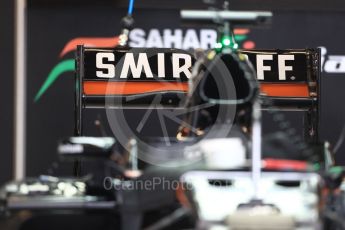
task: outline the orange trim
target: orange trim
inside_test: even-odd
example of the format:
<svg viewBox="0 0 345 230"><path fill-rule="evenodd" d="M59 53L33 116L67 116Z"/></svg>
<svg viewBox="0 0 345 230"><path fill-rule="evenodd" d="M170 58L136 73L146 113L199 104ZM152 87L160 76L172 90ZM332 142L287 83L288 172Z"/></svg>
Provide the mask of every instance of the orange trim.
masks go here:
<svg viewBox="0 0 345 230"><path fill-rule="evenodd" d="M234 30L234 34L237 35L244 35L249 33L249 29L235 28Z"/></svg>
<svg viewBox="0 0 345 230"><path fill-rule="evenodd" d="M261 92L267 95L267 96L278 97L309 97L309 89L307 84L300 83L298 84L280 84L266 83L262 83L260 84L261 88Z"/></svg>
<svg viewBox="0 0 345 230"><path fill-rule="evenodd" d="M154 92L176 91L180 91L187 92L188 90L188 82L112 82L90 81L84 81L83 86L84 94L89 95L123 95L140 94Z"/></svg>
<svg viewBox="0 0 345 230"><path fill-rule="evenodd" d="M77 45L83 45L87 47L107 48L114 47L117 45L119 40L117 36L115 37L106 37L102 38L102 37L97 38L83 37L75 38L71 40L67 43L63 49L60 54L60 57L62 57L68 53L74 50L76 50Z"/></svg>
<svg viewBox="0 0 345 230"><path fill-rule="evenodd" d="M93 81L84 81L83 86L84 94L89 95L123 95L140 94L154 92L175 91L179 91L188 92L188 82L115 82ZM281 97L309 97L309 89L307 84L283 84L265 83L261 83L261 92L268 96Z"/></svg>

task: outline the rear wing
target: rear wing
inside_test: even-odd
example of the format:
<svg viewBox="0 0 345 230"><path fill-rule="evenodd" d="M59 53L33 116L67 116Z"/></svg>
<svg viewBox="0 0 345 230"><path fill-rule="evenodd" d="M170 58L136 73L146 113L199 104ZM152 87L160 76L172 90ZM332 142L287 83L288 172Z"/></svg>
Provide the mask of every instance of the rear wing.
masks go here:
<svg viewBox="0 0 345 230"><path fill-rule="evenodd" d="M155 108L171 108L182 107L183 100L188 90L188 81L191 69L195 61L190 54L186 51L175 49L158 49L154 48L148 49L142 48L122 49L88 48L81 46L77 46L76 69L75 113L75 135L82 135L82 130L83 110L93 108L128 108L145 109L155 104Z"/></svg>
<svg viewBox="0 0 345 230"><path fill-rule="evenodd" d="M320 57L319 50L311 49L307 49L303 50L242 50L241 53L247 55L257 72L257 78L260 83L261 94L266 97L270 98L275 106L286 107L291 107L295 109L308 109L318 98L320 92L319 88L320 74Z"/></svg>
<svg viewBox="0 0 345 230"><path fill-rule="evenodd" d="M311 142L317 142L319 138L319 121L321 84L320 53L320 49L296 49L292 50L242 50L241 53L247 55L257 72L257 78L260 83L261 96L263 100L263 110L271 110L271 109L290 111L304 111L304 128L305 140Z"/></svg>
<svg viewBox="0 0 345 230"><path fill-rule="evenodd" d="M136 48L128 50L126 49L108 49L86 48L79 45L77 57L77 83L79 91L76 96L83 100L81 102L83 108L126 107L144 108L152 103L151 99L159 93L163 98L159 101L161 106L174 107L179 103L178 97L188 91L188 81L190 70L194 62L192 56L186 51L174 49L146 49Z"/></svg>
<svg viewBox="0 0 345 230"><path fill-rule="evenodd" d="M79 45L77 49L76 66L75 118L75 135L82 135L83 110L91 108L147 108L155 104L160 108L174 108L182 106L188 91L188 80L191 74L191 69L195 61L191 54L186 51L176 49L138 48L128 50L122 49L87 48ZM318 130L320 86L320 50L308 49L302 50L240 50L241 53L247 55L257 72L257 76L261 86L261 92L264 103L263 109L296 110L306 111L305 123L307 138L314 140L318 139Z"/></svg>

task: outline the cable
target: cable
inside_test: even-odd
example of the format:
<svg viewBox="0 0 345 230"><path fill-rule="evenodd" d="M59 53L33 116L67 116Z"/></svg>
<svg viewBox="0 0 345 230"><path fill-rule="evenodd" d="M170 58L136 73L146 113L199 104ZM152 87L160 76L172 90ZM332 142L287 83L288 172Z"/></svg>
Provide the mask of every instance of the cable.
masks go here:
<svg viewBox="0 0 345 230"><path fill-rule="evenodd" d="M165 217L164 217L157 222L150 226L145 228L144 230L159 230L164 229L171 225L175 223L182 218L186 216L190 213L188 209L184 208L179 208L169 215Z"/></svg>
<svg viewBox="0 0 345 230"><path fill-rule="evenodd" d="M336 143L333 149L334 154L337 153L338 149L339 150L343 143L345 138L345 125L344 125L342 130Z"/></svg>
<svg viewBox="0 0 345 230"><path fill-rule="evenodd" d="M118 42L118 46L121 47L128 47L128 44L129 34L134 24L134 20L132 16L134 5L134 0L129 0L128 11L127 15L121 19L121 25L122 29L120 34L118 38L119 38Z"/></svg>
<svg viewBox="0 0 345 230"><path fill-rule="evenodd" d="M128 15L132 15L134 6L134 0L129 0L128 13Z"/></svg>

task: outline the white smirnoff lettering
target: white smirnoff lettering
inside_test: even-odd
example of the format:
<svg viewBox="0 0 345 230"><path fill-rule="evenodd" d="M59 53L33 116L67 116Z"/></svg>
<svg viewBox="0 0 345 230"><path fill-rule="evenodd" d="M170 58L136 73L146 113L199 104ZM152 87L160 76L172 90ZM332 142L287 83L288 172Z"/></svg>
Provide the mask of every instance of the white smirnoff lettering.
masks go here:
<svg viewBox="0 0 345 230"><path fill-rule="evenodd" d="M185 50L198 48L207 49L213 48L216 43L217 36L217 32L212 29L202 29L198 30L192 29L188 29L184 31L181 29L165 29L161 31L157 29L152 29L147 32L145 30L138 28L134 28L131 32L129 36L129 47L144 47L148 48L152 47L161 48L170 48L185 49Z"/></svg>
<svg viewBox="0 0 345 230"><path fill-rule="evenodd" d="M124 61L122 69L120 76L120 78L127 78L129 71L129 69L131 69L132 77L135 78L140 78L143 69L147 78L153 78L153 76L149 63L147 56L145 53L139 53L137 64L135 62L133 53L126 53L124 59Z"/></svg>
<svg viewBox="0 0 345 230"><path fill-rule="evenodd" d="M270 54L262 54L264 55L258 54L257 53L256 58L257 76L258 80L265 80L265 72L267 71L271 71L272 69L272 64L270 65L269 63L273 63L273 60L274 56ZM286 80L286 72L289 71L293 71L293 67L288 65L287 65L286 61L291 61L295 60L294 55L277 55L278 61L278 79L282 81Z"/></svg>
<svg viewBox="0 0 345 230"><path fill-rule="evenodd" d="M289 61L293 61L294 59L294 55L278 55L278 60L279 80L286 80L286 71L293 71L293 70L292 66L288 66L286 65L286 61L291 60Z"/></svg>
<svg viewBox="0 0 345 230"><path fill-rule="evenodd" d="M172 56L173 70L173 77L176 78L180 78L180 74L183 72L186 76L186 77L189 78L191 77L191 73L189 70L189 69L192 65L191 55L185 54L174 53ZM184 59L185 60L184 65L180 66L179 67L180 59Z"/></svg>
<svg viewBox="0 0 345 230"><path fill-rule="evenodd" d="M268 60L271 61L273 60L273 55L258 55L256 56L257 70L257 79L260 80L264 80L264 72L267 71L271 71L271 66L268 66L264 65L264 61L266 60L267 62Z"/></svg>
<svg viewBox="0 0 345 230"><path fill-rule="evenodd" d="M131 73L133 78L140 78L143 72L146 78L152 78L154 77L151 66L146 53L139 53L136 61L133 53L126 53L123 58L124 58L123 64L121 69L119 78L128 78L129 72ZM115 78L115 53L110 53L100 52L96 54L96 76L100 78ZM191 74L190 70L192 65L192 58L190 55L181 53L172 53L171 55L173 75L174 78L180 78L182 73L188 78L190 78ZM157 55L158 77L162 78L166 78L165 57L165 53L158 53Z"/></svg>
<svg viewBox="0 0 345 230"><path fill-rule="evenodd" d="M115 61L115 55L112 53L97 53L96 56L96 68L100 69L104 69L102 70L97 70L96 72L96 76L100 78L113 78L115 75L115 66L111 64L105 64L104 61L107 60L108 62L111 61ZM107 71L104 71L105 70Z"/></svg>

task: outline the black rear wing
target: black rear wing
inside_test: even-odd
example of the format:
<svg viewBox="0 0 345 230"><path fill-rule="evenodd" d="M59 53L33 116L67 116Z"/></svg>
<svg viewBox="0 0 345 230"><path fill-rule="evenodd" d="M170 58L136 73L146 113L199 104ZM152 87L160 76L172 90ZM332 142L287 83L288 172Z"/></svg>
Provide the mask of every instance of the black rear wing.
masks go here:
<svg viewBox="0 0 345 230"><path fill-rule="evenodd" d="M271 99L272 106L276 106L282 109L286 109L290 108L294 110L300 109L303 110L308 110L318 99L320 92L320 67L320 51L317 49L308 49L300 50L294 49L296 50L242 50L241 53L246 54L257 71L257 77L260 83L261 93L266 98Z"/></svg>
<svg viewBox="0 0 345 230"><path fill-rule="evenodd" d="M260 83L261 96L263 100L263 104L262 108L265 110L300 111L304 111L304 132L305 140L309 142L318 142L319 138L319 116L320 112L321 80L321 56L320 49L295 49L291 50L242 50L242 54L246 54L257 71L257 77Z"/></svg>
<svg viewBox="0 0 345 230"><path fill-rule="evenodd" d="M75 132L77 136L82 135L83 110L93 108L140 108L145 109L156 103L156 108L172 108L183 107L188 90L188 80L191 74L191 69L195 61L191 54L186 51L176 49L138 48L129 50L121 49L87 48L79 45L77 49L76 67L75 116ZM261 95L264 102L263 109L271 109L301 111L305 111L305 132L308 139L315 142L318 138L318 131L320 100L320 51L316 49L295 49L293 50L240 50L241 53L247 55L257 72L257 76L261 87Z"/></svg>
<svg viewBox="0 0 345 230"><path fill-rule="evenodd" d="M77 46L76 69L75 113L75 129L76 135L82 135L82 126L83 110L93 108L128 108L145 109L155 103L155 108L171 108L182 107L185 96L188 90L188 80L194 61L193 57L186 51L175 49L146 49L142 48L126 49L113 49L87 48L83 46Z"/></svg>

